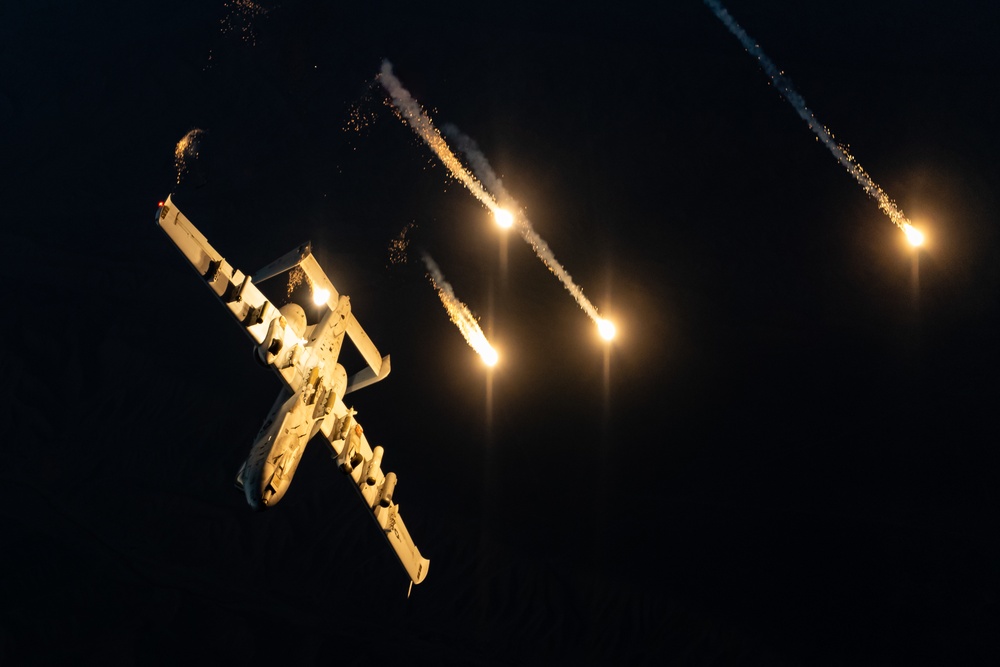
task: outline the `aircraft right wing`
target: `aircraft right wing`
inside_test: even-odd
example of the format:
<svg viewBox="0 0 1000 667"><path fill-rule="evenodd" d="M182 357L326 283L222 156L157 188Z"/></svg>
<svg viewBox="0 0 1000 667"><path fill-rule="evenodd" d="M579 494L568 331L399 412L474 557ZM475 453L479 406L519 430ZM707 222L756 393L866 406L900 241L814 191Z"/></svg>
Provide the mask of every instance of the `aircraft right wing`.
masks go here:
<svg viewBox="0 0 1000 667"><path fill-rule="evenodd" d="M354 487L370 510L382 533L414 584L422 583L429 569L429 559L422 556L413 541L399 512L399 506L392 501L397 479L395 473L382 471L383 448L379 446L371 448L360 424L355 419L355 410L347 408L339 398L333 412L339 419L325 421L320 429L332 451L340 470L352 479Z"/></svg>

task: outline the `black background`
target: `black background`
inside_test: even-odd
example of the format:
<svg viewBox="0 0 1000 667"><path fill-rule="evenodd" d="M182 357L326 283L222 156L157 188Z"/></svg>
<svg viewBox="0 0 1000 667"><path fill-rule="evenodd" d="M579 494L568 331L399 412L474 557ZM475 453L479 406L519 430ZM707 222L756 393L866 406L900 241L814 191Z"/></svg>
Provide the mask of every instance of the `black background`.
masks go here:
<svg viewBox="0 0 1000 667"><path fill-rule="evenodd" d="M728 10L785 73L812 110L929 239L918 253L816 138L725 27L704 4L584 6L469 4L355 6L288 0L282 2L22 3L0 8L4 312L0 337L4 419L0 660L11 665L99 659L107 664L247 663L845 665L996 664L998 650L997 427L997 9L985 2L732 2ZM169 194L231 264L250 273L306 239L394 370L386 381L350 397L367 434L400 478L396 499L431 572L407 599L407 580L321 444L311 444L289 493L274 510L254 514L231 482L279 386L251 360L251 344L153 222L157 204ZM474 139L576 283L621 333L606 347L583 312L516 234L503 241L488 214L393 113L375 77L384 58L439 125L450 121ZM501 364L489 373L448 319L418 260L426 248L500 351ZM174 147L192 129L201 129L196 152L177 170ZM389 246L408 226L409 262L391 262Z"/></svg>

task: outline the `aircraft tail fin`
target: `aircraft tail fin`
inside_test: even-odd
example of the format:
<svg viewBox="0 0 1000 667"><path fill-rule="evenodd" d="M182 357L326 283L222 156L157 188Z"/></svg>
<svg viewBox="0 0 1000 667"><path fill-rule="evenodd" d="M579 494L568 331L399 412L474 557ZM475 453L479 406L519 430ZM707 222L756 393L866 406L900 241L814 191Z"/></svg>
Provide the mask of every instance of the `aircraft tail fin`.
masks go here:
<svg viewBox="0 0 1000 667"><path fill-rule="evenodd" d="M346 328L346 333L369 367L379 379L388 374L388 370L383 375L381 367L383 360L378 350L358 321L352 313L347 319Z"/></svg>
<svg viewBox="0 0 1000 667"><path fill-rule="evenodd" d="M255 273L251 281L258 283L300 266L310 284L315 289L325 289L329 294L328 304L337 304L340 297L339 293L313 255L310 242L305 242ZM360 384L354 385L356 389L383 378L388 374L388 370L382 370L383 359L376 347L353 314L349 314L346 324L346 332L372 372L374 379L368 379L365 385Z"/></svg>

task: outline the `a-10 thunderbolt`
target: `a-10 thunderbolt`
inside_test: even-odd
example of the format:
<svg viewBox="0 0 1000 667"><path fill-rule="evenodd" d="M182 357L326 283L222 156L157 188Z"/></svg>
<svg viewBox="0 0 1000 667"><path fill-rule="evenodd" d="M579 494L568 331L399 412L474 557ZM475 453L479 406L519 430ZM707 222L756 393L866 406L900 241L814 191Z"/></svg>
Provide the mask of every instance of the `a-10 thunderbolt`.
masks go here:
<svg viewBox="0 0 1000 667"><path fill-rule="evenodd" d="M371 447L353 411L344 404L346 394L386 378L390 369L389 356L382 357L352 313L348 296L340 296L312 254L309 242L298 247L251 276L233 268L168 197L160 206L155 220L254 342L256 358L275 372L283 385L254 442L249 455L235 478L251 507L258 511L275 505L287 491L308 442L315 437L324 439L339 467L351 481L413 583L418 584L427 576L429 562L416 548L393 501L396 475L382 472L383 447ZM303 271L318 305L324 305L322 318L315 324L308 324L304 309L293 301L277 308L258 290L256 283L297 268ZM346 370L338 361L346 333L368 366L348 379Z"/></svg>

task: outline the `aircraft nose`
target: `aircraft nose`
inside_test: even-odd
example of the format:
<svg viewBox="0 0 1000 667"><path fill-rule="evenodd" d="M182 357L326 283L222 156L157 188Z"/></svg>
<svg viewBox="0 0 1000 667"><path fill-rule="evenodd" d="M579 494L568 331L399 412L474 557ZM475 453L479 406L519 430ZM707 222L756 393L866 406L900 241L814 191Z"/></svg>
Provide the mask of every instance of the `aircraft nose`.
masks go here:
<svg viewBox="0 0 1000 667"><path fill-rule="evenodd" d="M265 462L259 475L254 475L255 479L248 479L244 476L243 485L246 499L251 508L256 511L262 511L275 502L274 496L275 490L272 486L275 468L270 462Z"/></svg>
<svg viewBox="0 0 1000 667"><path fill-rule="evenodd" d="M275 466L269 462L264 465L263 473L260 478L260 484L254 499L250 502L254 509L261 510L265 509L274 505L281 499L288 485Z"/></svg>
<svg viewBox="0 0 1000 667"><path fill-rule="evenodd" d="M264 485L266 486L257 493L251 494L247 493L247 500L252 509L259 512L264 510L275 504L281 495L278 491L269 485Z"/></svg>

